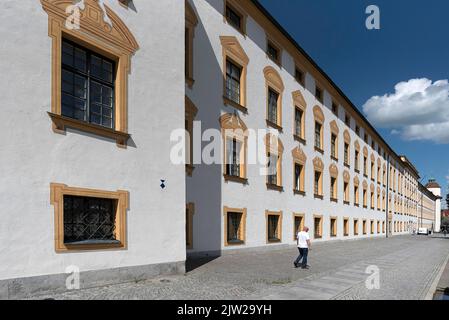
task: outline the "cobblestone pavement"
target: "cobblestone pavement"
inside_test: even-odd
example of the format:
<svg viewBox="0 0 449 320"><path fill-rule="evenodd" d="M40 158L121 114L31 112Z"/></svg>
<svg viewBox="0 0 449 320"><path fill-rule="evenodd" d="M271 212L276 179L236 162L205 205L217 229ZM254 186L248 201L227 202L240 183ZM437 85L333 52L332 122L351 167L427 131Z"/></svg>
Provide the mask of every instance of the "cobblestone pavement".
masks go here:
<svg viewBox="0 0 449 320"><path fill-rule="evenodd" d="M36 296L32 299L151 299L211 299L215 300L226 299L385 299L423 299L427 293L449 253L449 240L415 236L400 236L387 239L368 239L352 241L341 241L315 244L309 255L309 263L313 266L308 270L294 269L292 263L297 254L296 248L254 253L242 253L224 256L208 262L193 261L200 266L184 275L158 278L147 281L67 292L62 294ZM365 280L370 276L365 272L367 267L373 265L379 268L380 286L379 290L366 290Z"/></svg>

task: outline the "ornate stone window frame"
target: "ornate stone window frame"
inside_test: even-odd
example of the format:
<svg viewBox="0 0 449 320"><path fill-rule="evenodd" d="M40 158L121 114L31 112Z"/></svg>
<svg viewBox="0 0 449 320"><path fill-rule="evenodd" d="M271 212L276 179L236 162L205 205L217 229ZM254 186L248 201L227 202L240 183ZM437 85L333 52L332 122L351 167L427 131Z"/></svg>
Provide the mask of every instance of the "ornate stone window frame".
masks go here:
<svg viewBox="0 0 449 320"><path fill-rule="evenodd" d="M274 154L278 156L277 167L277 184L274 186L268 183L268 174L267 177L267 188L272 189L279 191L283 191L282 167L284 147L281 139L277 136L269 133L265 136L265 140L266 154L268 158L268 154Z"/></svg>
<svg viewBox="0 0 449 320"><path fill-rule="evenodd" d="M84 0L85 8L80 13L80 30L70 30L65 26L65 22L69 15L66 11L67 6L74 4L72 0L41 0L42 7L48 16L49 35L52 39L52 77L51 112L48 113L52 121L53 132L65 134L67 127L88 132L97 135L116 140L118 146L125 149L130 136L128 132L128 75L130 71L131 58L139 48L138 44L131 32L122 21L109 7L105 5L106 12L113 26L103 21L103 12L96 0ZM115 122L115 129L111 129L62 116L61 107L61 84L62 73L61 69L62 59L62 42L64 38L75 42L116 62L115 95L115 112L114 116Z"/></svg>
<svg viewBox="0 0 449 320"><path fill-rule="evenodd" d="M354 149L356 154L357 152L357 156L354 156L354 167L356 172L359 173L360 171L360 154L361 156L360 149L360 144L358 140L357 139L354 143Z"/></svg>
<svg viewBox="0 0 449 320"><path fill-rule="evenodd" d="M304 227L305 223L305 214L303 213L297 213L293 212L292 219L293 217L293 241L296 241L297 239L297 232L302 231ZM300 231L296 230L295 225L296 227L295 222L296 218L300 218L301 220L301 222L299 226L299 230Z"/></svg>
<svg viewBox="0 0 449 320"><path fill-rule="evenodd" d="M334 120L329 123L330 128L331 137L330 141L331 151L330 149L331 158L336 161L338 162L339 154L339 129L337 124L335 120ZM336 139L335 144L335 153L336 154L332 155L332 135L335 135Z"/></svg>
<svg viewBox="0 0 449 320"><path fill-rule="evenodd" d="M242 112L247 113L247 68L250 60L243 48L240 44L236 37L232 36L220 36L220 39L222 47L223 63L222 67L223 77L223 100L225 105L231 106ZM227 60L229 60L233 63L237 65L241 68L240 85L240 104L239 104L226 97L226 70Z"/></svg>
<svg viewBox="0 0 449 320"><path fill-rule="evenodd" d="M345 170L343 173L343 180L344 184L347 184L346 188L343 190L344 194L344 203L348 205L349 205L350 201L350 181L351 179L350 174L348 170Z"/></svg>
<svg viewBox="0 0 449 320"><path fill-rule="evenodd" d="M358 177L356 175L353 180L354 190L354 204L355 206L359 206L359 200L360 194L359 190L360 190L359 186L360 182Z"/></svg>
<svg viewBox="0 0 449 320"><path fill-rule="evenodd" d="M347 162L346 162L343 164L349 168L351 164L351 138L350 134L348 130L345 130L343 135L344 137L344 144L348 145L347 146Z"/></svg>
<svg viewBox="0 0 449 320"><path fill-rule="evenodd" d="M54 208L55 247L55 251L58 253L83 251L94 250L121 249L126 249L127 247L126 227L127 217L127 211L129 208L129 195L128 191L119 190L114 192L109 191L70 187L64 184L52 183L50 185L50 202ZM118 244L92 244L74 245L64 244L64 195L87 197L110 199L116 200L116 209L115 234Z"/></svg>
<svg viewBox="0 0 449 320"><path fill-rule="evenodd" d="M292 119L295 121L295 115L296 109L302 111L301 126L301 134L299 137L296 133L296 121L295 123L294 121L293 130L293 135L294 139L304 144L306 144L306 131L305 124L306 114L307 104L304 97L301 92L299 90L292 92L293 108L293 115Z"/></svg>
<svg viewBox="0 0 449 320"><path fill-rule="evenodd" d="M189 0L185 0L185 29L188 43L186 55L187 59L186 64L186 83L190 89L192 88L195 82L194 77L194 43L193 43L195 35L195 29L198 23L198 19L194 10L188 1Z"/></svg>
<svg viewBox="0 0 449 320"><path fill-rule="evenodd" d="M224 246L226 247L237 246L244 246L246 243L246 227L247 213L247 209L245 208L231 208L226 206L223 208L224 224ZM238 231L240 239L243 242L239 244L229 243L228 240L228 214L231 213L240 213L242 216L241 223Z"/></svg>
<svg viewBox="0 0 449 320"><path fill-rule="evenodd" d="M266 66L263 71L265 80L266 90L266 119L267 125L272 127L282 132L282 105L284 89L285 89L283 81L279 73L271 66ZM279 95L277 103L277 122L273 123L268 120L269 108L269 101L268 97L270 89L274 91Z"/></svg>
<svg viewBox="0 0 449 320"><path fill-rule="evenodd" d="M332 194L331 193L330 196L330 200L333 202L338 202L338 175L339 173L338 168L335 164L331 164L329 167L329 174L330 184L330 188L332 188ZM335 180L335 182L333 186L332 185L332 178L336 179ZM335 197L334 198L331 194L335 195Z"/></svg>
<svg viewBox="0 0 449 320"><path fill-rule="evenodd" d="M223 3L224 3L223 12L223 21L230 26L235 29L245 37L246 37L246 27L247 23L248 15L243 8L239 5L239 1L231 0L224 0ZM239 29L234 26L228 21L226 13L227 9L228 6L230 8L241 17L241 28Z"/></svg>
<svg viewBox="0 0 449 320"><path fill-rule="evenodd" d="M359 234L359 219L357 218L353 218L353 230L354 236L358 236Z"/></svg>
<svg viewBox="0 0 449 320"><path fill-rule="evenodd" d="M314 239L322 239L323 237L323 215L315 214L313 216L313 223ZM316 219L319 219L318 229L317 227L316 224Z"/></svg>
<svg viewBox="0 0 449 320"><path fill-rule="evenodd" d="M336 238L338 235L338 217L336 216L331 216L329 219L329 224L330 238ZM334 223L334 224L332 223L333 221Z"/></svg>
<svg viewBox="0 0 449 320"><path fill-rule="evenodd" d="M323 112L321 108L317 105L313 107L314 123L314 128L318 122L321 126L320 135L320 148L315 147L315 150L323 154L324 153L323 148L324 150L324 138L323 133L324 129L325 117ZM315 134L315 128L314 130L314 136ZM315 141L314 144L315 145Z"/></svg>
<svg viewBox="0 0 449 320"><path fill-rule="evenodd" d="M231 114L227 113L220 117L220 124L222 133L223 149L223 167L224 179L227 181L231 181L238 182L243 184L247 184L247 158L248 140L249 132L247 127L245 123L240 118L237 114ZM240 155L243 156L243 163L240 163L240 170L239 177L235 177L226 175L227 155L228 155L227 144L227 139L235 139L241 143Z"/></svg>

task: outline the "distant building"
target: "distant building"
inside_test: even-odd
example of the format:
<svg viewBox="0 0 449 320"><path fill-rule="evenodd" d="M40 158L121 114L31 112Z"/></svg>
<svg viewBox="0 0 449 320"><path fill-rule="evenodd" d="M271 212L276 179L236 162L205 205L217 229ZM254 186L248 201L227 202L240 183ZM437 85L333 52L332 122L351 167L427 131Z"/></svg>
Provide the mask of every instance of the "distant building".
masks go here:
<svg viewBox="0 0 449 320"><path fill-rule="evenodd" d="M434 178L431 178L425 187L432 193L437 197L431 197L434 204L435 205L434 210L434 221L435 219L434 230L436 232L440 232L441 226L441 198L442 200L441 193L441 187L436 181Z"/></svg>
<svg viewBox="0 0 449 320"><path fill-rule="evenodd" d="M449 217L449 210L447 209L445 210L441 210L441 217Z"/></svg>

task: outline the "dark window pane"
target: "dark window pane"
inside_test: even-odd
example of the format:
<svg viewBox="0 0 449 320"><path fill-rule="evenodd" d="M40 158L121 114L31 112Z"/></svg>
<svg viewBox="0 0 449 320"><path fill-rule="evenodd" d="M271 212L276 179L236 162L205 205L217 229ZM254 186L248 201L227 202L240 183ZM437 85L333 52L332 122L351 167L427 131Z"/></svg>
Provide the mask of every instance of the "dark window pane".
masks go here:
<svg viewBox="0 0 449 320"><path fill-rule="evenodd" d="M228 242L232 243L233 242L237 243L242 242L242 238L240 234L240 227L241 223L242 215L241 213L230 213L232 212L228 213L227 230L228 230L227 234L227 238Z"/></svg>
<svg viewBox="0 0 449 320"><path fill-rule="evenodd" d="M226 8L226 16L229 23L233 26L239 30L241 30L241 17L238 13L228 6Z"/></svg>
<svg viewBox="0 0 449 320"><path fill-rule="evenodd" d="M278 114L277 116L278 110L277 111L278 106L278 102L279 94L271 89L269 89L268 94L268 120L272 122L273 123L277 124L278 120Z"/></svg>
<svg viewBox="0 0 449 320"><path fill-rule="evenodd" d="M240 98L241 86L240 88L241 68L237 66L228 60L226 64L226 97L236 103L240 104L241 99Z"/></svg>

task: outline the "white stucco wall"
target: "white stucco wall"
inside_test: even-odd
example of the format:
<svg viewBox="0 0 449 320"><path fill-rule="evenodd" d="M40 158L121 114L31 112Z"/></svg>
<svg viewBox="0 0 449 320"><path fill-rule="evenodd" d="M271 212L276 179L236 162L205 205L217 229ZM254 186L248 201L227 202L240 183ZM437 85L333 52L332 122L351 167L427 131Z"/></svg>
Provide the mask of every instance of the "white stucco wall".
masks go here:
<svg viewBox="0 0 449 320"><path fill-rule="evenodd" d="M0 3L0 64L2 72L0 79L0 94L2 101L0 112L2 142L0 146L0 216L0 279L62 273L68 265L78 265L82 271L183 261L185 256L185 167L170 165L170 134L173 129L184 128L184 7L179 0L133 0L136 10L122 8L115 0L104 1L124 20L141 47L132 59L132 69L129 78L129 130L134 145L124 150L117 147L115 141L68 130L66 135L55 134L51 129L51 122L47 114L50 110L51 76L51 40L48 34L48 17L37 0L7 0ZM50 182L66 184L70 186L115 191L119 189L130 191L130 206L127 217L128 250L56 254L54 246L54 210L50 203ZM166 190L160 189L160 179L166 179Z"/></svg>
<svg viewBox="0 0 449 320"><path fill-rule="evenodd" d="M283 155L283 182L284 192L268 191L265 178L259 174L260 165L248 165L248 185L244 186L234 182L224 183L221 166L197 165L192 178L187 178L187 202L196 203L193 227L193 252L234 249L266 246L266 233L265 210L276 211L283 211L282 239L284 244L293 244L293 212L306 214L305 225L309 226L313 235L313 214L323 215L323 239L317 241L330 240L330 217L338 216L338 235L335 239L353 239L353 218L359 219L359 238L363 237L362 232L362 219L368 220L368 238L369 236L369 220L386 221L386 213L381 211L362 209L363 172L359 173L360 187L360 208L353 206L354 152L354 141L358 139L362 151L365 145L369 148L369 158L373 152L376 157L376 171L379 154L368 145L364 143L363 139L356 136L354 118L351 123L351 155L350 206L343 205L343 156L344 143L343 132L347 128L344 123L344 109L340 107L338 126L340 130L339 139L339 155L338 204L331 203L329 197L330 182L329 167L332 162L330 158L330 122L336 118L331 111L331 96L325 91L323 107L314 97L315 80L307 73L305 89L293 79L294 65L293 59L284 49L281 68L268 59L264 51L266 46L266 32L250 15L247 20L246 37L224 22L222 14L223 8L223 0L190 0L192 6L201 20L195 30L194 47L194 75L195 83L192 89L186 89L187 94L199 110L195 120L202 121L202 129L219 128L219 118L221 114L237 112L249 129L266 129L266 96L263 69L267 66L273 66L282 77L285 87L283 98L282 124L283 132L279 135L285 149ZM235 36L250 59L247 78L247 100L248 114L243 114L231 107L223 105L222 50L219 36ZM292 150L300 144L293 139L293 106L291 93L299 89L307 101L306 120L306 146L301 146L307 156L305 183L307 197L293 195ZM247 208L246 235L246 245L239 247L224 248L223 219L223 206L234 208ZM313 145L314 135L314 119L312 109L317 104L321 106L325 115L324 134L324 156L314 151ZM313 200L313 166L312 161L315 156L319 156L324 162L323 182L324 200ZM343 217L350 218L350 237L343 237ZM394 221L408 221L409 217L394 215ZM363 154L361 151L360 168L362 169ZM377 234L377 223L375 223L376 236L385 236ZM377 206L377 192L374 200ZM361 137L365 134L361 127ZM372 180L366 179L370 186ZM376 191L379 184L375 183Z"/></svg>
<svg viewBox="0 0 449 320"><path fill-rule="evenodd" d="M440 232L441 226L441 199L437 199L435 202L435 217L434 232ZM435 195L441 197L441 188L429 188L430 191Z"/></svg>

